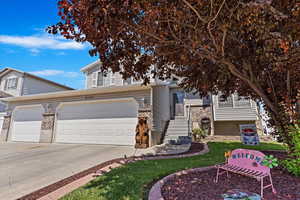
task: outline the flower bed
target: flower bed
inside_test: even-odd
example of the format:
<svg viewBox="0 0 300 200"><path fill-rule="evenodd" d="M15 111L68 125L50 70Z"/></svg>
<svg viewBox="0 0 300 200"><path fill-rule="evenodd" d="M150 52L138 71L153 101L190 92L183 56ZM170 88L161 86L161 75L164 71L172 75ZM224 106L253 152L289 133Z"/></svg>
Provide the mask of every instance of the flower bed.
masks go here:
<svg viewBox="0 0 300 200"><path fill-rule="evenodd" d="M255 179L231 173L230 174L230 178L227 179L225 174L222 176L218 183L213 182L216 175L216 169L211 169L207 171L192 171L178 176L174 176L165 182L161 190L162 195L165 200L195 200L222 200L222 194L231 189L237 189L246 190L250 192L254 192L260 194L260 184ZM296 200L300 199L300 178L291 175L279 167L272 170L273 184L277 191L276 196L272 193L271 189L266 189L264 194L265 200ZM283 158L285 157L285 153L281 152L265 152L263 153L274 154L278 157Z"/></svg>

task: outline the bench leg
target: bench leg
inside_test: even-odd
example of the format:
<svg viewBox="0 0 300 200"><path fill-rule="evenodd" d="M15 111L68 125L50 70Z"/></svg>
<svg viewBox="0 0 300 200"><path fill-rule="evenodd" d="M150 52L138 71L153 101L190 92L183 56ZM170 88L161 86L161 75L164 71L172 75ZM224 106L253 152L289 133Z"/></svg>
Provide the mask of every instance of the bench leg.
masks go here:
<svg viewBox="0 0 300 200"><path fill-rule="evenodd" d="M264 179L263 181L264 177L263 177L260 179L261 183L261 197L263 200L263 196L264 184Z"/></svg>
<svg viewBox="0 0 300 200"><path fill-rule="evenodd" d="M219 174L220 168L218 166L217 171L217 175L214 182L217 183L218 181Z"/></svg>
<svg viewBox="0 0 300 200"><path fill-rule="evenodd" d="M272 191L275 195L276 193L276 191L273 185L273 183L272 179L271 174L269 174L270 184L271 182Z"/></svg>

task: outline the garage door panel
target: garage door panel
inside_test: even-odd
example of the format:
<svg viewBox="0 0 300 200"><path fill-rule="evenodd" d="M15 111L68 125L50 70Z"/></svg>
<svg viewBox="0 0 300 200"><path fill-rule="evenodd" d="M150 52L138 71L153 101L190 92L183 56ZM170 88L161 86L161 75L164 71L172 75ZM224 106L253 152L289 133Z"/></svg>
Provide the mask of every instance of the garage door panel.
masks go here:
<svg viewBox="0 0 300 200"><path fill-rule="evenodd" d="M82 104L68 105L62 106L58 113L56 142L69 143L77 143L100 144L134 145L135 131L135 127L137 123L137 103L134 101L125 101L127 102L99 103L95 103L87 104L86 102Z"/></svg>
<svg viewBox="0 0 300 200"><path fill-rule="evenodd" d="M137 115L136 108L137 106L135 102L129 101L128 102L110 103L109 102L105 103L89 103L77 104L71 105L73 104L63 106L60 111L58 117L59 120L72 120L81 119L79 120L94 119L121 118L136 117ZM80 113L80 115L77 114Z"/></svg>
<svg viewBox="0 0 300 200"><path fill-rule="evenodd" d="M14 112L13 115L13 120L11 138L12 141L27 142L39 142L40 139L41 125L43 109L41 105L37 105L39 106L21 107L17 107Z"/></svg>

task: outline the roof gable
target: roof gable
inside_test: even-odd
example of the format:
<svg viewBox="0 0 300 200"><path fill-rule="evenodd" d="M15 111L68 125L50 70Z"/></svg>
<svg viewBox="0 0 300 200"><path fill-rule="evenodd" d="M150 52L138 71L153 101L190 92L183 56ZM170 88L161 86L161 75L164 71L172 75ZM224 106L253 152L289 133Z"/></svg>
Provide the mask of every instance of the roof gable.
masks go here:
<svg viewBox="0 0 300 200"><path fill-rule="evenodd" d="M57 83L53 81L47 80L49 79L42 78L38 76L22 71L16 69L10 68L7 67L7 68L2 69L0 72L0 78L1 78L5 75L11 72L17 72L35 79L46 82L47 83L53 85L69 90L74 90L73 88Z"/></svg>

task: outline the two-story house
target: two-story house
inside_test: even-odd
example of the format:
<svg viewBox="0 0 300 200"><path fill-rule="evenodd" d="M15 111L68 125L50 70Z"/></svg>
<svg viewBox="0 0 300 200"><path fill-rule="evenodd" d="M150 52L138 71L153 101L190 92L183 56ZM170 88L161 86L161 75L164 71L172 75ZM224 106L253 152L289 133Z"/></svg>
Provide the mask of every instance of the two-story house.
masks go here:
<svg viewBox="0 0 300 200"><path fill-rule="evenodd" d="M146 118L150 129L150 146L159 144L166 132L173 131L184 136L188 135L193 128L199 127L209 129L211 135L239 135L239 125L253 123L257 120L255 103L248 99L240 98L233 95L232 100L228 98L224 100L221 95L202 98L196 95L184 92L176 83L176 79L164 81L153 80L146 86L142 86L141 82L131 79L123 80L120 74L109 72L105 77L100 70L101 61L97 61L86 66L81 71L86 75L86 88L81 90L57 92L9 98L5 98L10 112L6 117L7 125L2 128L1 136L5 135L8 141L16 141L18 130L17 125L21 122L24 130L35 124L36 128L31 130L31 136L25 141L38 142L79 143L100 144L135 145L135 130L139 118ZM183 125L176 130L173 126L168 128L168 124L179 123Z"/></svg>
<svg viewBox="0 0 300 200"><path fill-rule="evenodd" d="M1 101L2 98L11 97L17 97L27 95L31 95L44 93L55 92L60 91L73 90L73 89L64 85L59 84L55 82L39 77L32 74L11 68L5 68L0 71L0 128L2 128L4 117L6 114L7 107L6 103Z"/></svg>

